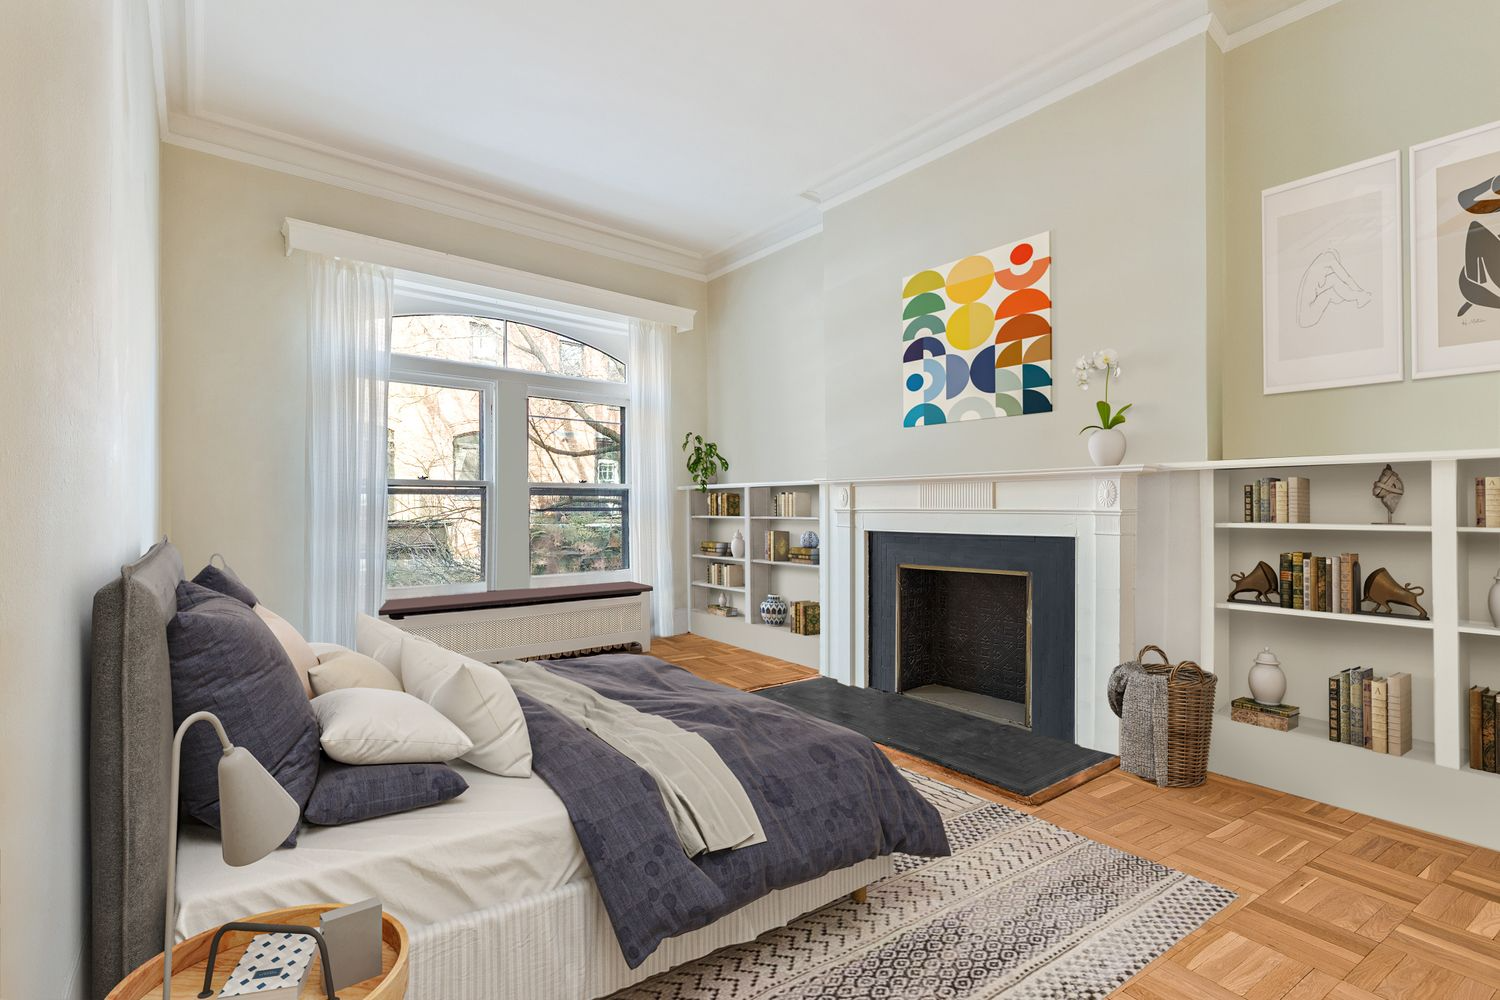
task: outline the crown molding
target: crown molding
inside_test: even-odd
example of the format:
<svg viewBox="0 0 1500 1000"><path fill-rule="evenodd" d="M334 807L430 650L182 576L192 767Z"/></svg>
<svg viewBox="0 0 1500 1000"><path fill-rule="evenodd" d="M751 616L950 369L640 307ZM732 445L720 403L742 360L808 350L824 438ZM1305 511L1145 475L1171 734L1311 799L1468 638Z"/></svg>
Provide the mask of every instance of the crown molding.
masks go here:
<svg viewBox="0 0 1500 1000"><path fill-rule="evenodd" d="M1332 7L1342 0L1304 0L1301 3L1234 32L1225 34L1222 41L1215 37L1221 51L1226 53L1245 44L1252 42L1282 28ZM1222 24L1219 30L1223 33Z"/></svg>
<svg viewBox="0 0 1500 1000"><path fill-rule="evenodd" d="M1201 0L1160 0L1147 11L1100 24L1063 51L1019 67L976 96L844 164L808 188L806 196L816 203L706 254L483 189L216 114L202 108L202 0L148 0L160 138L170 144L298 176L700 282L712 280L823 231L822 214L1201 34L1225 53L1337 4L1341 0L1308 0L1231 34ZM182 95L181 110L172 110L168 92Z"/></svg>

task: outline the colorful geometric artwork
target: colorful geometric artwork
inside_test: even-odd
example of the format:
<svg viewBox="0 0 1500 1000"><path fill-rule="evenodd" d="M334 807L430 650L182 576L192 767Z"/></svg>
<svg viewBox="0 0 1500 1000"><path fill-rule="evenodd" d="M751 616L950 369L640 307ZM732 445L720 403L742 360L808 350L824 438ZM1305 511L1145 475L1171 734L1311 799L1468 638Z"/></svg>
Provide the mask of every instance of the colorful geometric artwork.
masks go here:
<svg viewBox="0 0 1500 1000"><path fill-rule="evenodd" d="M1050 232L910 275L902 290L903 423L905 427L1048 412L1052 410L1052 339L1050 281Z"/></svg>

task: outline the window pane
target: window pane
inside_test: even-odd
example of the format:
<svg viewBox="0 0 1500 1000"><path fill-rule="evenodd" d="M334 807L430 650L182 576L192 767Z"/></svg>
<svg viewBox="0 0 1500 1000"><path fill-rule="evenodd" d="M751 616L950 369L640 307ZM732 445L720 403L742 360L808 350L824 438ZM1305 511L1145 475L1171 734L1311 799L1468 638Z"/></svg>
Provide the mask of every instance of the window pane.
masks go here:
<svg viewBox="0 0 1500 1000"><path fill-rule="evenodd" d="M625 383L625 367L620 361L597 349L556 333L524 324L508 323L509 337L506 365L513 369L618 383Z"/></svg>
<svg viewBox="0 0 1500 1000"><path fill-rule="evenodd" d="M476 480L481 478L481 429L482 395L481 391L391 381L388 400L388 477L392 479Z"/></svg>
<svg viewBox="0 0 1500 1000"><path fill-rule="evenodd" d="M484 518L483 490L459 489L423 491L418 488L392 487L389 494L386 550L386 582L388 587L432 586L479 583L485 580L483 558Z"/></svg>
<svg viewBox="0 0 1500 1000"><path fill-rule="evenodd" d="M497 366L503 365L505 325L503 321L479 317L443 315L398 316L392 322L392 353Z"/></svg>
<svg viewBox="0 0 1500 1000"><path fill-rule="evenodd" d="M535 483L623 483L623 406L587 403L543 397L531 397L528 402L529 479Z"/></svg>
<svg viewBox="0 0 1500 1000"><path fill-rule="evenodd" d="M626 541L627 519L627 497L624 491L599 492L590 490L554 491L538 488L531 494L530 535L531 573L537 575L625 569L628 564Z"/></svg>

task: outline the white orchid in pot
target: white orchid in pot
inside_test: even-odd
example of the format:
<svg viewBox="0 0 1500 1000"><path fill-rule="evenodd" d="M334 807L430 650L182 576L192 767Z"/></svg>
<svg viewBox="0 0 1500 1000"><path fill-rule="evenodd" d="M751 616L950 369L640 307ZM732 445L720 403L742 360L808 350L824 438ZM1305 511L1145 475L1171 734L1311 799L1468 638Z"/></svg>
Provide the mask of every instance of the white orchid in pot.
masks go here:
<svg viewBox="0 0 1500 1000"><path fill-rule="evenodd" d="M1075 381L1081 390L1088 391L1092 378L1101 373L1103 378L1103 398L1096 404L1099 416L1099 423L1087 425L1078 433L1093 431L1088 440L1089 453L1094 464L1101 466L1118 465L1124 457L1127 445L1125 435L1118 427L1126 421L1125 414L1133 404L1128 403L1114 410L1109 401L1111 381L1122 377L1118 351L1108 347L1090 355L1079 356L1074 366Z"/></svg>

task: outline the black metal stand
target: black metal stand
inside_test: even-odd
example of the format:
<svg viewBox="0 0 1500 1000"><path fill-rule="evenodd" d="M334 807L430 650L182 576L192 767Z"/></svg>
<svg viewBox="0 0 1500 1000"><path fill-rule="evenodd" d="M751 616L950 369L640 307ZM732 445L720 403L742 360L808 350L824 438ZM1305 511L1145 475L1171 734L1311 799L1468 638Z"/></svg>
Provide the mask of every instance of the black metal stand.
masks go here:
<svg viewBox="0 0 1500 1000"><path fill-rule="evenodd" d="M205 972L203 990L198 995L201 1000L207 1000L214 995L211 984L221 938L227 931L247 931L255 933L291 933L309 936L316 940L320 956L327 1000L338 1000L332 985L331 969L326 944L319 930L308 926L257 923L249 922L230 922L221 926L212 939Z"/></svg>

